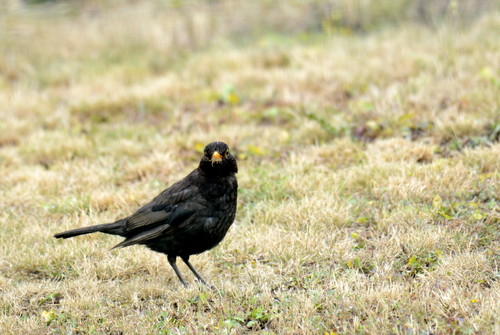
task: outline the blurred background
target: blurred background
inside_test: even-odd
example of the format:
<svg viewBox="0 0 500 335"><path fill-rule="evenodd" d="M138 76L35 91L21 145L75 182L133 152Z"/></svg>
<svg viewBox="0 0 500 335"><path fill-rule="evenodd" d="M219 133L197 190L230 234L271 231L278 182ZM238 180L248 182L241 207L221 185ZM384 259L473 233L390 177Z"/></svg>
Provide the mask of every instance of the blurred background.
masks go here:
<svg viewBox="0 0 500 335"><path fill-rule="evenodd" d="M496 21L500 1L399 0L311 1L122 1L4 0L0 5L0 88L21 88L41 93L46 88L74 89L54 98L62 101L42 106L39 100L29 114L47 117L60 113L83 120L104 121L120 116L133 114L158 121L176 109L180 111L204 108L219 110L224 106L235 107L223 110L234 114L234 109L252 112L257 119L287 119L291 115L306 115L304 122L318 123L319 131L362 137L361 133L374 132L370 137L379 135L377 129L391 128L390 120L367 115L378 109L370 99L358 99L372 88L388 87L393 80L399 83L434 66L455 66L460 53L460 43L489 43L485 39L498 28ZM175 72L178 86L154 93L145 86L142 92L119 93L121 89L150 78L168 77ZM344 116L332 120L331 113L321 116L326 106L351 115L364 108L361 123ZM483 77L495 76L490 61L476 66ZM12 126L7 128L0 142L16 141ZM110 81L107 93L90 81L98 81L102 84L114 79L118 87L114 90ZM426 126L417 118L414 123L397 124L397 128ZM325 52L322 56L305 55L308 48ZM240 69L260 69L252 75ZM4 114L6 107L12 104L5 102L2 107ZM378 56L377 64L367 64ZM313 69L314 63L325 70ZM308 104L305 114L300 109ZM347 107L349 101L358 103ZM443 103L450 97L441 97ZM329 63L322 62L330 57Z"/></svg>
<svg viewBox="0 0 500 335"><path fill-rule="evenodd" d="M265 43L261 39L276 34L275 38L296 37L306 40L325 34L365 34L383 29L412 24L425 26L429 29L436 29L444 25L450 25L457 29L469 26L483 14L500 9L499 1L492 0L479 1L471 0L452 1L448 0L380 0L348 0L269 1L265 0L251 1L226 1L222 0L192 1L166 1L161 0L131 1L99 1L85 0L75 1L53 0L4 0L0 5L2 27L2 72L10 81L17 78L15 62L12 58L19 57L28 62L35 54L38 62L44 62L39 58L68 57L67 53L75 54L87 48L89 58L106 51L108 57L119 52L131 52L130 57L157 53L156 60L149 60L157 72L168 69L173 56L224 43ZM45 50L45 57L38 54L40 48ZM55 47L64 43L66 51Z"/></svg>
<svg viewBox="0 0 500 335"><path fill-rule="evenodd" d="M450 124L435 124L437 111L456 102L462 106L469 104L448 95L454 84L443 86L444 75L464 64L476 80L495 85L498 80L495 56L491 54L498 25L499 1L399 0L317 1L122 1L4 0L0 5L0 89L4 90L1 114L19 116L3 124L0 143L17 143L37 125L46 129L76 127L88 132L93 125L133 121L157 127L164 121L172 125L175 119L184 131L206 127L193 118L193 113L217 113L217 124L250 122L260 126L274 125L286 130L278 144L313 143L344 136L367 140L400 135L414 139L423 134L439 135L436 142L451 141L452 137L484 135L492 136L496 123L490 108L483 123L475 125L467 120L450 130ZM433 84L445 90L441 95L430 85L427 93L413 94L411 80L424 81L414 84L425 90L425 74L440 79ZM396 95L401 98L396 107L389 107ZM379 100L384 91L390 96L384 103ZM34 117L34 123L20 122L25 117ZM39 161L50 161L51 157L40 157ZM253 137L243 141L249 146Z"/></svg>

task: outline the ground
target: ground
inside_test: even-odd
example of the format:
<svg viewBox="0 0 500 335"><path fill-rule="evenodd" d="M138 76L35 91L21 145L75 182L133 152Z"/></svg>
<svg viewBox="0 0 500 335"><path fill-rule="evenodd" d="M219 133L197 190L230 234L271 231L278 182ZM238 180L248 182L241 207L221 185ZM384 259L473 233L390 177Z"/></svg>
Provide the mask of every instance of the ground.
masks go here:
<svg viewBox="0 0 500 335"><path fill-rule="evenodd" d="M498 42L500 14L491 10L462 25L450 21L437 26L406 22L361 31L324 21L319 29L287 30L248 34L240 21L225 23L235 31L226 34L202 5L195 14L171 15L167 9L131 3L118 10L92 3L77 10L57 5L9 9L0 22L0 122L0 328L3 334L239 333L298 334L311 333L500 334L500 109L500 48ZM121 238L98 234L57 241L51 235L69 229L112 221L127 216L198 165L204 145L217 139L226 142L238 159L240 184L237 219L219 247L191 259L193 264L216 289L212 290L198 284L185 265L178 264L190 287L184 290L165 258L140 246L109 251Z"/></svg>

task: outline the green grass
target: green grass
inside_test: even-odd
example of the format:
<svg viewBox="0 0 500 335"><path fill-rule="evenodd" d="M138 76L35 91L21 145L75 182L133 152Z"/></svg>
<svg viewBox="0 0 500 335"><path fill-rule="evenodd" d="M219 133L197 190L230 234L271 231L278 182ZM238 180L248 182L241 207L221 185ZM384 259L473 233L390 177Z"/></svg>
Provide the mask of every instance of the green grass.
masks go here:
<svg viewBox="0 0 500 335"><path fill-rule="evenodd" d="M264 2L239 6L223 1L219 5L220 18L241 15L242 21L213 21L215 8L201 1L193 4L198 16L188 15L181 5L167 10L156 2L122 5L86 3L78 8L46 5L1 13L0 40L9 48L0 48L0 327L2 333L127 334L255 333L282 334L309 333L500 334L500 143L498 36L500 14L493 10L459 25L446 15L438 25L426 26L406 21L401 11L392 26L382 26L376 17L365 16L362 9L343 1L344 20L331 16L314 30L313 2L281 4L286 9L264 32L260 21L272 17ZM109 251L121 238L96 234L63 241L51 238L55 232L124 218L197 166L202 146L216 140L226 141L238 159L239 201L236 221L220 246L191 260L215 290L198 285L185 266L180 265L190 287L183 289L164 256L139 246ZM304 12L294 30L286 23L297 12ZM383 1L374 13L383 13L388 5ZM229 22L225 30L219 30L221 22ZM392 9L403 11L403 2Z"/></svg>

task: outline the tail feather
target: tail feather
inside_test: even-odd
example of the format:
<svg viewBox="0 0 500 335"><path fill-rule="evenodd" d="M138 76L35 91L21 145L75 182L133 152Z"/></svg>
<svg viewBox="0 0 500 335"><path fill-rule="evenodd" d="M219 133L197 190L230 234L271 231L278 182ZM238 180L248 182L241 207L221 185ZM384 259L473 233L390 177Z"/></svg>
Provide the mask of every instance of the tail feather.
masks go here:
<svg viewBox="0 0 500 335"><path fill-rule="evenodd" d="M93 233L96 232L100 232L115 235L119 235L123 236L125 232L126 228L125 227L126 219L124 219L116 222L86 227L71 230L60 233L54 235L55 238L65 238L63 239L70 238L76 236Z"/></svg>

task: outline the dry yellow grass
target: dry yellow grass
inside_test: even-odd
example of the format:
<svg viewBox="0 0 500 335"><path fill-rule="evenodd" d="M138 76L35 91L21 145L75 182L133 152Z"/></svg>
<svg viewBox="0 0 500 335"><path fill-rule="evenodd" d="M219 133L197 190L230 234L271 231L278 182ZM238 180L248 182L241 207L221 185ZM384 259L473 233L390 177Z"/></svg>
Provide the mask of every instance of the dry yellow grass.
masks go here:
<svg viewBox="0 0 500 335"><path fill-rule="evenodd" d="M363 35L341 34L264 35L239 44L215 28L202 35L213 18L199 13L187 37L183 24L169 19L168 11L153 11L147 6L128 5L118 11L95 8L91 4L83 15L44 10L2 13L0 39L7 48L0 48L0 333L136 334L163 333L253 333L298 334L309 333L500 334L500 151L499 136L500 58L498 46L499 14L491 11L461 30L443 26L436 30L409 24ZM51 238L55 232L114 220L130 213L197 166L200 146L215 140L226 141L239 159L239 207L236 222L220 246L191 260L215 290L200 286L188 275L189 289L182 289L165 257L138 246L108 252L119 238L95 234L61 242Z"/></svg>

